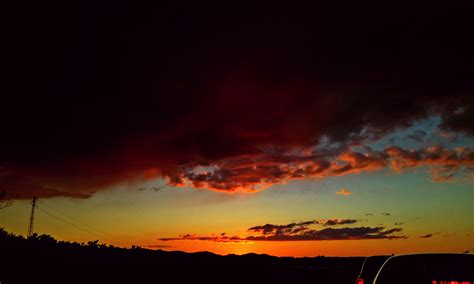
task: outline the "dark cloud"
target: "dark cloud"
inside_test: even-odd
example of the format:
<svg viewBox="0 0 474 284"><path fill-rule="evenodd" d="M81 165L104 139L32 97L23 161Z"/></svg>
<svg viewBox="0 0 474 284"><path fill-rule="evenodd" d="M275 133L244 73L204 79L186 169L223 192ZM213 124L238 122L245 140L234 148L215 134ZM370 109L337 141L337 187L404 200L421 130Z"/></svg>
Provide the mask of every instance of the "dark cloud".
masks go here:
<svg viewBox="0 0 474 284"><path fill-rule="evenodd" d="M362 145L394 130L408 127L416 120L435 114L443 118L441 129L472 134L472 112L474 84L472 80L473 42L469 36L472 17L468 14L448 17L445 6L427 13L425 6L402 11L391 8L379 13L370 13L362 9L333 9L313 4L308 7L284 7L253 4L251 9L234 7L230 8L194 4L184 7L169 3L147 7L119 1L112 4L36 4L28 9L12 7L6 20L11 27L5 35L9 55L3 64L8 72L0 113L0 186L7 185L7 194L15 198L67 196L84 198L110 185L132 179L163 177L172 185L183 185L187 181L193 186L227 191L259 189L289 179L350 173L384 167L394 160L391 151L368 154L342 151L350 145ZM341 145L340 154L309 150L324 137ZM405 165L413 160L412 153L399 149L400 154L408 153L410 160L399 158ZM415 157L414 161L422 165L429 162ZM200 167L211 167L211 171L196 171Z"/></svg>
<svg viewBox="0 0 474 284"><path fill-rule="evenodd" d="M425 142L425 141L427 137L427 133L425 131L421 130L416 130L411 134L407 135L407 139L408 138L417 142L421 143Z"/></svg>
<svg viewBox="0 0 474 284"><path fill-rule="evenodd" d="M288 224L284 225L264 224L266 225L257 226L249 228L248 231L254 233L258 233L262 235L284 235L300 233L310 230L308 226L315 225L330 226L345 225L354 224L359 221L355 219L329 219L327 220L314 220Z"/></svg>
<svg viewBox="0 0 474 284"><path fill-rule="evenodd" d="M287 234L298 233L307 230L309 225L318 224L321 223L315 220L313 221L308 221L296 223L292 223L284 225L280 225L266 224L265 225L252 227L248 229L249 232L258 233L262 235L282 235Z"/></svg>
<svg viewBox="0 0 474 284"><path fill-rule="evenodd" d="M434 235L432 234L425 234L427 235L422 235L418 237L420 238L430 238Z"/></svg>
<svg viewBox="0 0 474 284"><path fill-rule="evenodd" d="M164 248L173 248L173 246L163 245L149 245L146 247L151 248L159 248L157 249Z"/></svg>
<svg viewBox="0 0 474 284"><path fill-rule="evenodd" d="M388 213L380 213L385 216L390 216L392 214Z"/></svg>
<svg viewBox="0 0 474 284"><path fill-rule="evenodd" d="M200 236L193 234L187 234L172 238L159 238L160 241L193 240L223 242L237 242L260 241L301 241L340 240L382 239L398 239L407 237L399 234L403 231L399 228L386 229L382 226L376 227L353 227L314 229L308 228L309 225L320 224L336 225L337 224L352 224L354 220L348 219L337 222L322 222L312 221L297 223L293 223L285 225L276 225L268 224L260 226L256 226L248 229L251 235L247 236L237 236L229 237L225 235Z"/></svg>
<svg viewBox="0 0 474 284"><path fill-rule="evenodd" d="M57 187L53 184L49 184L46 180L44 183L33 179L22 178L21 176L7 176L2 177L0 171L0 185L3 189L5 199L29 199L35 196L44 198L57 197L66 197L86 199L96 192L92 189L88 189L88 188L80 190L77 189L73 190L63 190Z"/></svg>
<svg viewBox="0 0 474 284"><path fill-rule="evenodd" d="M155 192L159 192L160 191L164 188L166 187L164 186L154 186L147 188L143 187L138 189L138 191L143 191L150 190Z"/></svg>
<svg viewBox="0 0 474 284"><path fill-rule="evenodd" d="M178 237L166 238L161 238L157 240L164 241L168 241L185 240L189 240L210 241L219 242L230 243L239 243L247 241L243 238L236 236L225 236L220 235L204 236L200 236L193 234L185 234Z"/></svg>
<svg viewBox="0 0 474 284"><path fill-rule="evenodd" d="M354 219L330 219L321 223L320 221L320 225L321 224L324 226L329 226L342 225L353 224L358 222L358 220Z"/></svg>
<svg viewBox="0 0 474 284"><path fill-rule="evenodd" d="M322 240L349 240L372 239L395 239L406 238L405 236L399 235L393 235L402 231L401 227L387 230L383 227L355 227L353 228L327 228L320 230L310 230L301 234L287 235L256 236L249 236L244 239L248 241L299 241Z"/></svg>
<svg viewBox="0 0 474 284"><path fill-rule="evenodd" d="M457 132L461 132L473 136L474 134L474 127L472 121L474 121L474 107L471 103L470 105L466 105L459 108L445 115L444 119L440 126L441 129L456 133Z"/></svg>
<svg viewBox="0 0 474 284"><path fill-rule="evenodd" d="M404 224L404 222L398 222L394 223L395 226L399 226Z"/></svg>

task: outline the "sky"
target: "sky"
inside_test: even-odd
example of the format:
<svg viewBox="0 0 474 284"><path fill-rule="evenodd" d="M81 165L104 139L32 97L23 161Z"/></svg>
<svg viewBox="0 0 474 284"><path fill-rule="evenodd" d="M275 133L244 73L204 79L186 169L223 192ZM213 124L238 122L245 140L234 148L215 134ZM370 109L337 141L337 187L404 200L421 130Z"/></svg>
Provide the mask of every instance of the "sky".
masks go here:
<svg viewBox="0 0 474 284"><path fill-rule="evenodd" d="M473 40L468 36L473 19L461 11L452 14L449 7L413 7L409 11L395 7L356 7L344 9L314 4L304 7L255 4L251 7L202 4L181 5L164 1L144 7L123 0L98 4L42 4L24 11L21 18L9 19L7 74L0 115L0 227L17 234L26 234L33 196L38 197L34 231L65 240L82 242L92 240L127 247L137 245L152 249L213 252L221 254L263 253L281 256L345 256L438 251L462 252L474 248L474 119Z"/></svg>

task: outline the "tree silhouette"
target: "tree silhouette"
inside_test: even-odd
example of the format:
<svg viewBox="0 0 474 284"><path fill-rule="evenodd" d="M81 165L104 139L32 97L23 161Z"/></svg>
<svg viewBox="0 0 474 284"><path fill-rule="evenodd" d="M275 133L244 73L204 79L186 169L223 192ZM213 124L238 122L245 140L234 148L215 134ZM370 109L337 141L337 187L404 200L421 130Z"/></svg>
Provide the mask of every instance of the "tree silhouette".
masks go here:
<svg viewBox="0 0 474 284"><path fill-rule="evenodd" d="M0 248L2 263L0 278L1 283L77 283L129 283L170 282L162 279L172 279L173 283L197 282L214 283L227 279L229 283L287 283L308 282L316 279L318 283L349 283L357 277L363 258L343 258L321 257L308 258L274 257L267 255L250 254L239 256L234 255L222 256L207 252L191 253L151 250L134 245L127 249L99 243L98 239L83 243L64 241L59 241L47 234L34 234L28 238L12 234L0 227Z"/></svg>

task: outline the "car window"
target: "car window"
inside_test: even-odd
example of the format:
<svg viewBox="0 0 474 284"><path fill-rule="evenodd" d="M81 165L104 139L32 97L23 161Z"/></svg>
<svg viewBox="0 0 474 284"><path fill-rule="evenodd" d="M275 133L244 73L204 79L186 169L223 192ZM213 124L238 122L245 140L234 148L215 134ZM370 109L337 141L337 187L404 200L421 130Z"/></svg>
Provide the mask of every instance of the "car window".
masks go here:
<svg viewBox="0 0 474 284"><path fill-rule="evenodd" d="M365 283L371 283L375 277L380 268L383 264L389 257L390 256L371 256L373 257L368 257L365 261L362 267L361 272L359 277L363 279Z"/></svg>
<svg viewBox="0 0 474 284"><path fill-rule="evenodd" d="M470 284L474 282L474 255L414 255L408 256L391 257L383 266L378 273L375 284L408 283L418 283L441 284L447 283L451 284L455 283Z"/></svg>

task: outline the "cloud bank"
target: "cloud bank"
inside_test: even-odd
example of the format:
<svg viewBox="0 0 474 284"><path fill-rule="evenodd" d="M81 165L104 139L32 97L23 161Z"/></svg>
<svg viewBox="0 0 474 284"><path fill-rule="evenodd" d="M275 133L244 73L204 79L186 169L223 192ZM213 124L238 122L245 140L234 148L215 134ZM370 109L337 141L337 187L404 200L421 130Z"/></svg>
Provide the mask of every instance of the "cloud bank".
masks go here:
<svg viewBox="0 0 474 284"><path fill-rule="evenodd" d="M445 8L425 14L425 6L400 12L391 7L383 14L335 10L314 4L299 8L259 5L241 11L237 8L224 15L216 6L198 6L186 11L171 4L162 7L156 3L150 6L85 4L78 7L63 2L63 13L54 13L55 9L45 4L23 12L19 18L5 19L16 28L6 36L10 55L4 63L9 75L2 97L0 153L0 188L5 189L9 198L53 197L58 196L85 198L100 190L125 181L158 177L166 178L170 185L187 185L229 192L238 190L253 191L294 179L326 177L389 168L400 172L414 167L429 166L434 181L448 181L460 171L472 171L473 149L428 148L417 150L390 147L382 151L355 151L352 146L362 146L432 115L441 117L440 131L474 135L474 84L472 79L473 45L468 37L471 15L444 18ZM323 139L339 147L315 148ZM423 141L423 132L413 134L412 140Z"/></svg>
<svg viewBox="0 0 474 284"><path fill-rule="evenodd" d="M387 229L381 226L373 227L351 227L329 228L315 229L310 227L314 225L330 226L341 225L345 225L357 223L357 220L351 219L328 219L330 220L315 221L317 220L296 223L292 223L284 225L278 225L268 224L259 226L255 226L248 229L250 236L227 236L226 234L207 236L201 236L193 234L185 234L178 237L166 238L160 238L159 241L169 241L192 240L222 242L241 242L264 241L312 241L335 240L354 240L377 239L403 239L408 237L400 234L403 231L402 228L395 228Z"/></svg>

